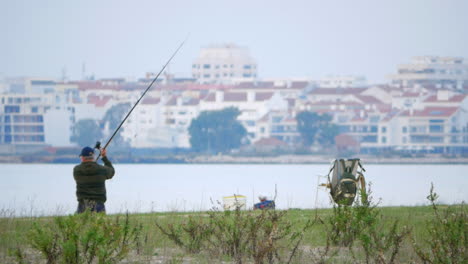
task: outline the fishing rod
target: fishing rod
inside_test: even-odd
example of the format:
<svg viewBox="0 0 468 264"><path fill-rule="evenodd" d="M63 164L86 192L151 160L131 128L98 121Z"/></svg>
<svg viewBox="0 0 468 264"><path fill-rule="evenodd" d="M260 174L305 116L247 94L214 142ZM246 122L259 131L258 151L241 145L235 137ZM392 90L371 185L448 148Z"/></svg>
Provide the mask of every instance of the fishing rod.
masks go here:
<svg viewBox="0 0 468 264"><path fill-rule="evenodd" d="M133 106L125 117L119 125L115 130L110 138L104 146L103 149L106 149L109 144L127 119L143 97L144 97L147 92L152 86L154 83L159 77L164 70L181 48L183 46L187 39L185 39L178 47L166 63L159 72L146 89L137 101ZM96 144L95 149L96 147L99 151L100 149L100 145L102 144L98 141ZM96 162L98 161L101 155L101 153L100 152L97 158L96 157Z"/></svg>

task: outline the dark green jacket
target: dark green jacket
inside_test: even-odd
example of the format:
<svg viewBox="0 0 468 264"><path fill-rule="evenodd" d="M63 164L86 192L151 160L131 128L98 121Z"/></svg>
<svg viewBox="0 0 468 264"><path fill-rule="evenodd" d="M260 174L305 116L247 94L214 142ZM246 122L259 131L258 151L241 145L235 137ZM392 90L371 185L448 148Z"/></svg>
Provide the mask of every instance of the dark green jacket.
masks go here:
<svg viewBox="0 0 468 264"><path fill-rule="evenodd" d="M73 175L77 186L76 193L78 201L82 201L84 199L92 200L105 203L106 199L106 194L105 181L112 178L115 172L113 167L111 163L107 158L108 157L103 157L104 166L100 165L95 162L84 162L74 167Z"/></svg>

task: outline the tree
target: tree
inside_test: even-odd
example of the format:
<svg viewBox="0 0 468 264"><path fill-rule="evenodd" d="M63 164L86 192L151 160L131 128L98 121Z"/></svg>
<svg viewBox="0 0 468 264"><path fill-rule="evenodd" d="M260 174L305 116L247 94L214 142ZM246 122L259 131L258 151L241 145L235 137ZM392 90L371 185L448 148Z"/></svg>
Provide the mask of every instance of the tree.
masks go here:
<svg viewBox="0 0 468 264"><path fill-rule="evenodd" d="M105 114L101 122L101 128L107 127L109 132L113 133L118 126L119 126L123 119L130 109L131 106L130 103L121 103L116 105L115 105L108 109ZM113 139L113 145L121 147L127 147L128 143L122 138L120 129ZM109 137L112 135L111 133Z"/></svg>
<svg viewBox="0 0 468 264"><path fill-rule="evenodd" d="M303 141L306 146L310 146L315 143L317 143L323 146L335 144L334 139L339 132L338 126L332 123L331 124L332 116L325 114L321 115L317 113L308 111L300 112L296 117L298 130L302 137Z"/></svg>
<svg viewBox="0 0 468 264"><path fill-rule="evenodd" d="M335 138L339 133L339 127L335 124L330 123L326 123L321 127L321 131L318 135L318 141L322 146L326 146L335 145Z"/></svg>
<svg viewBox="0 0 468 264"><path fill-rule="evenodd" d="M190 138L190 142L193 150L201 152L205 151L213 153L225 152L239 147L243 138L247 135L246 129L242 125L237 119L240 113L238 109L230 107L219 111L203 111L197 118L193 119L189 127Z"/></svg>
<svg viewBox="0 0 468 264"><path fill-rule="evenodd" d="M73 133L71 137L71 141L76 143L80 146L84 147L85 146L94 146L95 142L101 140L102 136L102 133L97 121L90 119L84 119L77 122L74 127Z"/></svg>

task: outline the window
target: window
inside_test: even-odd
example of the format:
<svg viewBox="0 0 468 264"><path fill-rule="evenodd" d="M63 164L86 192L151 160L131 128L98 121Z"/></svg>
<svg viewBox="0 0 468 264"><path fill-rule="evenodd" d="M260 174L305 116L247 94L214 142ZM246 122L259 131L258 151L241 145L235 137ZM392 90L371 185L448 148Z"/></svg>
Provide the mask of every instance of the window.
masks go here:
<svg viewBox="0 0 468 264"><path fill-rule="evenodd" d="M429 132L432 133L442 133L443 131L444 130L442 125L430 125L429 128Z"/></svg>
<svg viewBox="0 0 468 264"><path fill-rule="evenodd" d="M273 117L272 120L273 123L277 123L281 122L282 118L280 117Z"/></svg>
<svg viewBox="0 0 468 264"><path fill-rule="evenodd" d="M211 67L211 65L209 64L204 64L203 67L205 69L210 69Z"/></svg>
<svg viewBox="0 0 468 264"><path fill-rule="evenodd" d="M285 131L284 128L284 126L280 126L282 125L278 126L272 126L272 132L280 133Z"/></svg>
<svg viewBox="0 0 468 264"><path fill-rule="evenodd" d="M212 76L209 74L204 74L203 77L205 78L209 78Z"/></svg>
<svg viewBox="0 0 468 264"><path fill-rule="evenodd" d="M244 65L243 68L246 69L251 69L251 65Z"/></svg>
<svg viewBox="0 0 468 264"><path fill-rule="evenodd" d="M408 127L404 126L402 128L402 133L407 133L407 128Z"/></svg>
<svg viewBox="0 0 468 264"><path fill-rule="evenodd" d="M244 78L250 78L251 76L251 74L245 73L243 75Z"/></svg>
<svg viewBox="0 0 468 264"><path fill-rule="evenodd" d="M443 143L443 137L429 137L429 142L434 143Z"/></svg>
<svg viewBox="0 0 468 264"><path fill-rule="evenodd" d="M387 129L386 127L382 127L381 130L382 133L386 133Z"/></svg>
<svg viewBox="0 0 468 264"><path fill-rule="evenodd" d="M245 121L246 125L250 127L255 126L255 121L250 120L246 120L248 121Z"/></svg>
<svg viewBox="0 0 468 264"><path fill-rule="evenodd" d="M382 143L386 143L387 141L386 142L386 137L382 137L381 139Z"/></svg>
<svg viewBox="0 0 468 264"><path fill-rule="evenodd" d="M20 111L20 106L14 105L10 106L6 105L4 109L5 113L19 113Z"/></svg>
<svg viewBox="0 0 468 264"><path fill-rule="evenodd" d="M377 143L377 136L364 136L361 141L363 142L372 143Z"/></svg>
<svg viewBox="0 0 468 264"><path fill-rule="evenodd" d="M380 119L380 117L378 116L371 116L369 119L371 123L378 123Z"/></svg>

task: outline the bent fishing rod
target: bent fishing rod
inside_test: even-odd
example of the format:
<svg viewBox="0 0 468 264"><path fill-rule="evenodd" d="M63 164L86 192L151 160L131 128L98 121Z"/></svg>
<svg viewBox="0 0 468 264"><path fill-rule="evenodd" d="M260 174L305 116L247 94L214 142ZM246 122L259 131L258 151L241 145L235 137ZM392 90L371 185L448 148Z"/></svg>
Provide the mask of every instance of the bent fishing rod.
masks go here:
<svg viewBox="0 0 468 264"><path fill-rule="evenodd" d="M105 150L112 140L124 123L141 100L156 81L165 69L184 44L187 39L185 39L178 47L172 55L159 72L146 89L142 94L135 104L133 106L119 125L115 130L112 135L103 148L104 148ZM97 142L95 146L96 149L100 150L100 147L101 143ZM96 157L96 162L98 161L101 155L101 153L100 152L97 158Z"/></svg>

